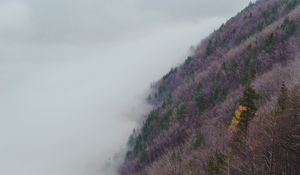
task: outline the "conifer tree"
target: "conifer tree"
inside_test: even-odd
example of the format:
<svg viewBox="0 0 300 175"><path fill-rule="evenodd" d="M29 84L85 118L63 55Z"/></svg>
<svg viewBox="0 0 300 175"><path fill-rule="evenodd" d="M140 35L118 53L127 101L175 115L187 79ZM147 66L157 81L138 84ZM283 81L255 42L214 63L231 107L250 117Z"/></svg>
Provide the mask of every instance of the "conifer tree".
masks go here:
<svg viewBox="0 0 300 175"><path fill-rule="evenodd" d="M277 100L277 105L275 113L276 115L281 113L285 111L287 107L287 100L288 89L285 84L286 83L282 83L280 90L280 92L279 96Z"/></svg>
<svg viewBox="0 0 300 175"><path fill-rule="evenodd" d="M240 100L240 105L246 108L247 109L242 111L240 116L240 120L237 126L240 129L246 128L248 124L249 120L250 120L254 117L257 110L257 108L255 104L254 100L258 98L258 95L254 89L250 86L248 86L244 91L243 96Z"/></svg>

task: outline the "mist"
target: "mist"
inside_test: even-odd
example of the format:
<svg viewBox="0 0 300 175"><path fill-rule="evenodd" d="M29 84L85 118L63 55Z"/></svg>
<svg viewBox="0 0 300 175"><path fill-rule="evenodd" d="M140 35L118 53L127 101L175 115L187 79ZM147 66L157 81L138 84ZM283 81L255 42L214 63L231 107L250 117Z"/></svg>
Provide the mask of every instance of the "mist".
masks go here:
<svg viewBox="0 0 300 175"><path fill-rule="evenodd" d="M83 1L75 0L0 0L0 174L13 175L115 175L115 167L120 162L115 162L114 156L125 149L127 140L132 130L138 126L138 121L152 108L144 101L150 90L150 84L164 75L170 68L179 64L187 57L189 48L193 45L197 45L199 41L248 4L249 0L221 0L217 2L205 0L170 1L146 0L87 0Z"/></svg>

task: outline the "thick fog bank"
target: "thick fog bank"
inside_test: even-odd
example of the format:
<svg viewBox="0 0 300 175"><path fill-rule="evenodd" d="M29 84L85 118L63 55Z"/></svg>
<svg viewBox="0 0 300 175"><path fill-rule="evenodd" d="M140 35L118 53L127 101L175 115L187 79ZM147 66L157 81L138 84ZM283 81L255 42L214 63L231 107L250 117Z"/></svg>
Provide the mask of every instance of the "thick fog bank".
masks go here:
<svg viewBox="0 0 300 175"><path fill-rule="evenodd" d="M92 0L83 1L75 0L1 0L0 5L0 174L11 175L101 175L115 174L113 170L104 171L116 153L123 149L133 128L137 126L137 119L147 112L150 108L144 101L150 88L150 83L158 79L173 66L184 60L191 45L195 45L204 37L248 3L248 0L222 0L217 2L205 0L199 1L193 0L183 1L111 0L104 1Z"/></svg>

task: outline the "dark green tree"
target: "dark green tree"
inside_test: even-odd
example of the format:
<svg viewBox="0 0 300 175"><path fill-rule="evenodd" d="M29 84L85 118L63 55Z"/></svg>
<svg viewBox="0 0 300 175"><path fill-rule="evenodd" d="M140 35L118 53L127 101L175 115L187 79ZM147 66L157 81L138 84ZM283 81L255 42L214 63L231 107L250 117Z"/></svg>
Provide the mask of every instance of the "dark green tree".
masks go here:
<svg viewBox="0 0 300 175"><path fill-rule="evenodd" d="M249 120L250 120L254 117L257 110L257 108L254 101L257 99L258 99L259 96L255 90L250 86L247 86L244 91L243 96L240 100L240 105L246 107L246 110L242 111L240 119L240 121L237 126L239 129L243 129L247 127Z"/></svg>
<svg viewBox="0 0 300 175"><path fill-rule="evenodd" d="M285 111L287 107L288 90L288 89L285 84L286 83L282 83L281 87L280 88L280 92L279 96L277 100L277 105L275 113L277 115Z"/></svg>

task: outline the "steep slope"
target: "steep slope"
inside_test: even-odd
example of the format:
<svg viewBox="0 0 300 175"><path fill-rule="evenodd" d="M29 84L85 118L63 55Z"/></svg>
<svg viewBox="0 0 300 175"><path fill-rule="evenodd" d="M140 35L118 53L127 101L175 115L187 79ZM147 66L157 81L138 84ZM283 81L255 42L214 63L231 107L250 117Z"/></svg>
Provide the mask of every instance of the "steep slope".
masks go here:
<svg viewBox="0 0 300 175"><path fill-rule="evenodd" d="M300 157L299 152L299 110L300 98L298 85L300 81L300 0L262 0L250 5L213 33L197 47L194 54L186 59L182 65L173 69L154 85L154 91L148 98L155 106L154 110L147 116L141 129L134 132L129 140L129 150L124 163L120 170L120 174L223 174L299 174ZM289 109L276 112L280 101L280 87L282 83L288 87L287 94L284 100ZM249 113L250 108L244 100L249 88L254 90L259 96L253 100L253 111ZM233 123L234 119L238 126L245 120L245 126L236 128ZM269 130L273 130L275 134L269 134Z"/></svg>

